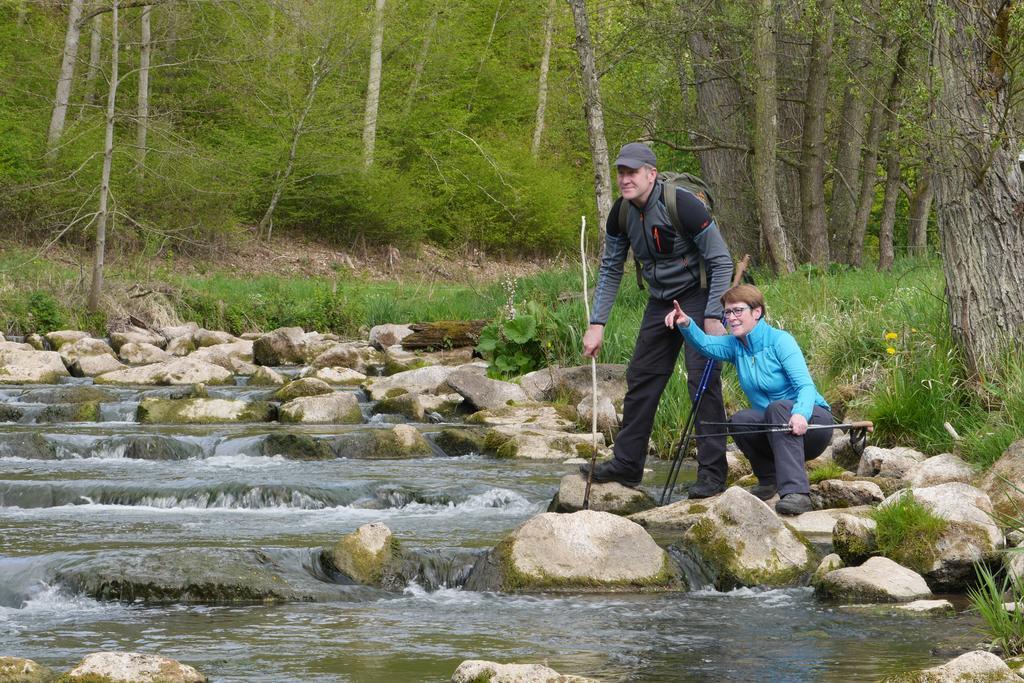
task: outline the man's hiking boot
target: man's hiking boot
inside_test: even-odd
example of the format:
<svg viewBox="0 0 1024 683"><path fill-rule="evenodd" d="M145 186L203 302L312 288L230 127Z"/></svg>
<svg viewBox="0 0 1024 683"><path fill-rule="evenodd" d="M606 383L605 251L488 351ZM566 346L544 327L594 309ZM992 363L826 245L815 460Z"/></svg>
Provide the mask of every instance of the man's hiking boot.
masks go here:
<svg viewBox="0 0 1024 683"><path fill-rule="evenodd" d="M721 493L726 489L724 483L717 482L708 477L702 477L698 475L697 480L688 488L687 495L688 499L699 499L708 498Z"/></svg>
<svg viewBox="0 0 1024 683"><path fill-rule="evenodd" d="M643 473L642 472L638 475L623 473L616 468L614 459L599 463L594 468L592 481L599 483L616 482L625 486L635 488L641 485ZM579 469L583 477L587 477L590 471L590 463L585 463L580 465Z"/></svg>
<svg viewBox="0 0 1024 683"><path fill-rule="evenodd" d="M780 501L776 504L775 509L776 513L784 515L797 515L812 511L813 507L809 494L799 493L790 493L781 497Z"/></svg>
<svg viewBox="0 0 1024 683"><path fill-rule="evenodd" d="M777 487L775 481L759 481L758 484L747 488L746 490L753 495L763 501L769 500L777 494Z"/></svg>

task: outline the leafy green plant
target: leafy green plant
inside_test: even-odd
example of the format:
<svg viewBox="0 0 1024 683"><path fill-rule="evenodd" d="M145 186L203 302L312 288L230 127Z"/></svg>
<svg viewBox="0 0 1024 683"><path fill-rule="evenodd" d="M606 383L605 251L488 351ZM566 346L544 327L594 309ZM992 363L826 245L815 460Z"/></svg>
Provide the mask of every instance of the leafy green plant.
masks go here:
<svg viewBox="0 0 1024 683"><path fill-rule="evenodd" d="M875 534L879 553L909 568L922 573L930 569L935 559L935 549L936 543L948 526L948 521L937 516L914 499L913 493L907 493L891 504L877 508L870 514L876 523Z"/></svg>
<svg viewBox="0 0 1024 683"><path fill-rule="evenodd" d="M836 463L829 463L815 468L808 472L809 483L816 484L826 480L839 478L847 471Z"/></svg>
<svg viewBox="0 0 1024 683"><path fill-rule="evenodd" d="M489 361L488 376L495 378L508 378L515 377L548 365L554 337L558 334L557 321L540 306L532 301L525 304L525 311L507 319L503 316L482 329L476 350Z"/></svg>
<svg viewBox="0 0 1024 683"><path fill-rule="evenodd" d="M1021 605L1024 598L1024 586L1006 575L1000 583L988 565L978 563L974 566L978 582L976 586L968 589L967 596L984 621L984 631L992 640L994 644L1000 647L1007 656L1016 656L1024 653L1024 610ZM1003 605L1007 602L1014 602L1017 609L1009 610ZM1009 552L1020 552L1016 549Z"/></svg>
<svg viewBox="0 0 1024 683"><path fill-rule="evenodd" d="M45 292L37 291L30 294L28 301L28 311L33 332L45 333L64 328L64 316L58 303L53 296Z"/></svg>

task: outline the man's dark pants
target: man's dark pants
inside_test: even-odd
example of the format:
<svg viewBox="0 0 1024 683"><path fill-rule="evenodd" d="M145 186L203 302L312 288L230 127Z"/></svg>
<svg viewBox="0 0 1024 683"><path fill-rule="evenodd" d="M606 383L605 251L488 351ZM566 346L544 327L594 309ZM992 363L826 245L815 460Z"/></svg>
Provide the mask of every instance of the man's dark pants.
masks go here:
<svg viewBox="0 0 1024 683"><path fill-rule="evenodd" d="M673 374L683 340L679 330L664 326L664 318L672 308L672 301L649 299L644 313L632 358L627 370L627 392L624 400L622 424L614 443L615 469L626 475L642 475L655 415L662 393ZM723 486L726 480L725 436L698 440L698 477ZM725 431L719 426L702 427L703 421L724 422L725 416L721 388L719 366L716 362L697 414L696 434ZM707 362L698 351L687 344L684 352L689 395L693 398ZM681 307L696 324L702 324L707 301L707 290L694 290L678 299ZM672 416L680 429L684 426L686 415Z"/></svg>
<svg viewBox="0 0 1024 683"><path fill-rule="evenodd" d="M792 493L809 493L809 482L804 465L805 461L818 457L832 440L833 431L826 429L810 430L800 437L787 432L744 434L737 428L732 428L733 438L737 445L751 463L753 471L760 483L776 483L780 497ZM764 411L751 408L739 411L730 420L736 424L787 425L792 414L793 400L780 400L770 403ZM815 404L809 425L826 425L835 423L831 412Z"/></svg>

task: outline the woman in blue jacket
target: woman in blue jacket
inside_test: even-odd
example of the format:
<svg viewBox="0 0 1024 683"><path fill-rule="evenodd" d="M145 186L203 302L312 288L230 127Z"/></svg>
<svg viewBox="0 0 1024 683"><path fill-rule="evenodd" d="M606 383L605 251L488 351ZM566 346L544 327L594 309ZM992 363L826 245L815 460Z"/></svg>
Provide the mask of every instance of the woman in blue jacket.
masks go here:
<svg viewBox="0 0 1024 683"><path fill-rule="evenodd" d="M764 319L765 307L763 294L753 285L743 284L727 290L722 297L725 325L731 335L720 337L706 335L677 305L665 317L666 327L677 327L686 340L707 357L735 363L740 384L752 407L736 413L731 419L730 431L736 444L750 461L759 483L750 491L763 500L769 500L777 492L781 497L775 509L780 514L799 514L811 510L810 489L804 462L820 455L831 440L832 431L827 429L808 430L808 425L834 425L829 405L818 392L808 370L803 354L792 335L769 325ZM790 432L746 433L740 425L790 426Z"/></svg>

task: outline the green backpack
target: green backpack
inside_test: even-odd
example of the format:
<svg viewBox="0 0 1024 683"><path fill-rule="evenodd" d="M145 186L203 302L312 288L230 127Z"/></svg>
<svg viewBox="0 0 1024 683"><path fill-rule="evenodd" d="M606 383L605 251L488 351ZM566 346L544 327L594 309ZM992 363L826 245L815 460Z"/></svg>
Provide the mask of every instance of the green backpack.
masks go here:
<svg viewBox="0 0 1024 683"><path fill-rule="evenodd" d="M678 212L677 203L676 188L683 188L699 198L713 217L714 210L714 199L709 187L703 179L689 173L659 172L658 176L663 182L663 196L669 217L674 229L681 235L684 231ZM619 207L617 223L618 231L616 235L625 233L627 229L628 211L628 204L620 198L618 202ZM634 256L636 276L638 286L641 291L645 289L642 276L642 267L638 259ZM707 276L704 260L700 257L700 289L707 289Z"/></svg>

